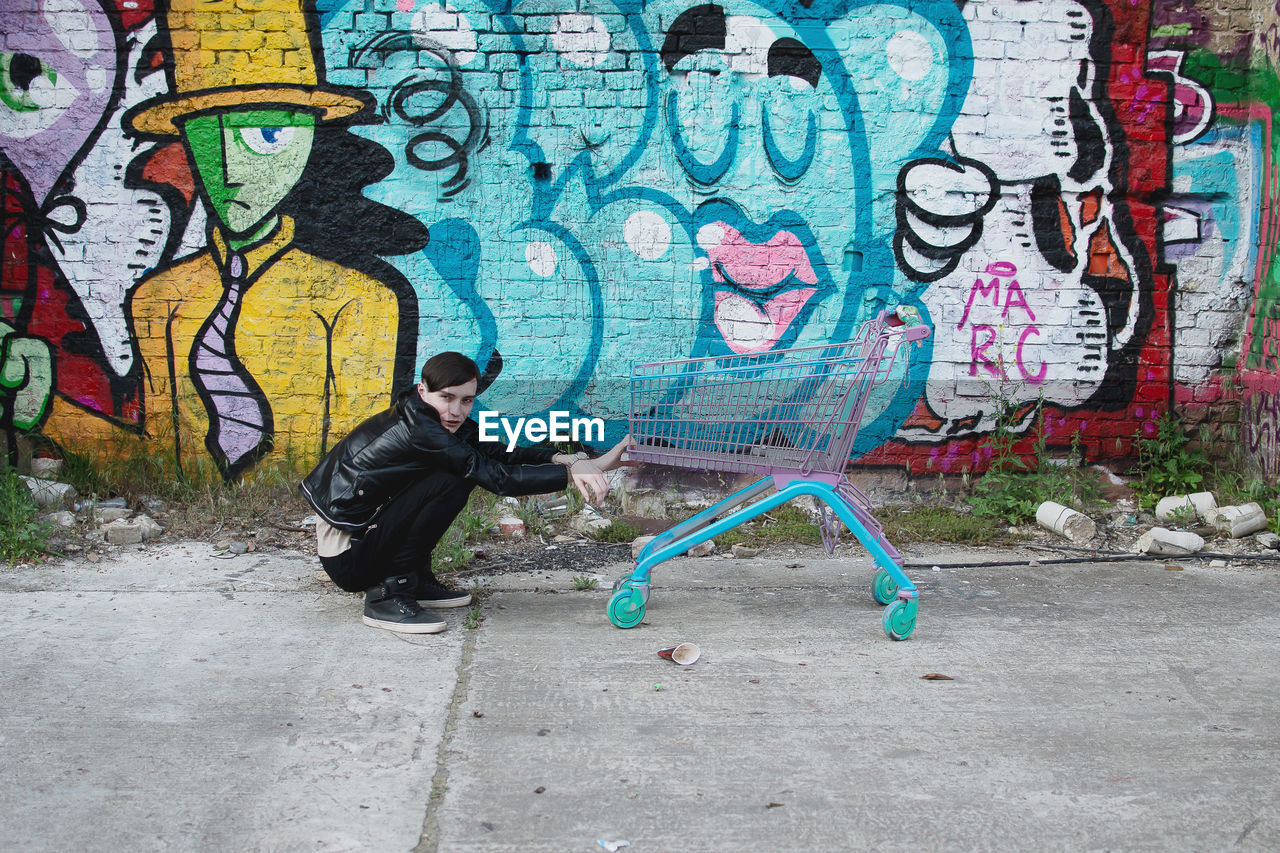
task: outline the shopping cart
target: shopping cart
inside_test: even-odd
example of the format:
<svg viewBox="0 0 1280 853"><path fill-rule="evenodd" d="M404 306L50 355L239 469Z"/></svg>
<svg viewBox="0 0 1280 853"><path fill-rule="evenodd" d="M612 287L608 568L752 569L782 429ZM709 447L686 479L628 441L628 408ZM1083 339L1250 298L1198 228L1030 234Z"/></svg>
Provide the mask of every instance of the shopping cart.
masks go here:
<svg viewBox="0 0 1280 853"><path fill-rule="evenodd" d="M915 625L918 591L902 570L902 555L887 541L865 494L845 479L844 471L872 390L889 380L897 352L902 342L920 342L931 334L914 307L900 306L863 323L854 339L846 343L786 349L757 354L650 363L636 366L631 377L630 460L691 469L760 474L764 478L658 535L639 553L634 570L617 581L608 608L609 619L620 628L632 628L642 621L650 591L652 568L795 498L809 494L820 501L823 544L831 554L842 522L871 554L879 568L870 584L874 600L884 606L884 631L895 640L907 639Z"/></svg>

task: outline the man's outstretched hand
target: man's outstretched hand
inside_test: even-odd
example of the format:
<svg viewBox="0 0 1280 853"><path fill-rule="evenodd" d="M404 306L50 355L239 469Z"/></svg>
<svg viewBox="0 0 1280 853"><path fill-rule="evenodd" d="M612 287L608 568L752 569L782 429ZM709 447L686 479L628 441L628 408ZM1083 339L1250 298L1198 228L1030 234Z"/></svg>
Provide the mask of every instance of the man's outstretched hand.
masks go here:
<svg viewBox="0 0 1280 853"><path fill-rule="evenodd" d="M569 472L572 482L588 503L601 501L608 495L609 483L603 472L613 470L627 463L624 457L631 443L629 435L607 452L594 459L580 459L569 465Z"/></svg>

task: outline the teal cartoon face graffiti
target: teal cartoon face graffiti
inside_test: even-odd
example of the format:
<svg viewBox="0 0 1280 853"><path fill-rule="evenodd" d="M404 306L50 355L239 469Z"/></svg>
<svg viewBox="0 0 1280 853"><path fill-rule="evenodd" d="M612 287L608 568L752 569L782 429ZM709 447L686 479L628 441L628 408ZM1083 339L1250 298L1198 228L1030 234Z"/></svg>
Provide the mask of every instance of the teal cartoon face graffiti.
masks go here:
<svg viewBox="0 0 1280 853"><path fill-rule="evenodd" d="M306 166L314 138L315 116L309 112L268 109L255 109L197 116L186 121L183 128L194 162L212 210L234 237L249 241L274 224L274 210L297 182Z"/></svg>

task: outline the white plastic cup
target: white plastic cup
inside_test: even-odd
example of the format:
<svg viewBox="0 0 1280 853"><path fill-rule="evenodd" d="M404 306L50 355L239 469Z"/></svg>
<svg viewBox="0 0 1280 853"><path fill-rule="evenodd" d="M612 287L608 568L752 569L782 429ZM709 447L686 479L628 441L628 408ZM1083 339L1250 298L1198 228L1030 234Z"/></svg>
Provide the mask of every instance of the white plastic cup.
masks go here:
<svg viewBox="0 0 1280 853"><path fill-rule="evenodd" d="M700 649L696 644L685 642L678 645L658 650L658 656L683 666L690 666L700 658Z"/></svg>

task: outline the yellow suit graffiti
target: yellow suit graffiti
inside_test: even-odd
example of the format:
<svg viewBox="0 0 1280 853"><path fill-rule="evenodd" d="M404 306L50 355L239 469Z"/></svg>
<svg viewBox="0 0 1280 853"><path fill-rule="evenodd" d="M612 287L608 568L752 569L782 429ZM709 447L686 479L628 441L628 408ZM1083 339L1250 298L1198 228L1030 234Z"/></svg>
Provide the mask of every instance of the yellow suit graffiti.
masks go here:
<svg viewBox="0 0 1280 853"><path fill-rule="evenodd" d="M394 293L375 279L292 247L293 221L282 216L279 227L269 239L243 251L245 287L228 336L244 372L254 380L270 419L266 437L278 452L294 452L302 459L311 459L365 418L390 404L399 311ZM228 248L219 230L213 230L209 248L143 280L131 298L130 311L146 373L144 381L146 438L188 466L194 458L208 458L211 415L192 377L194 354L202 328L223 301Z"/></svg>

